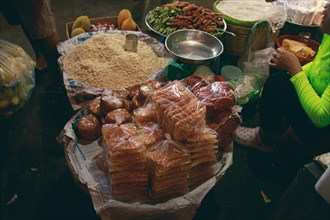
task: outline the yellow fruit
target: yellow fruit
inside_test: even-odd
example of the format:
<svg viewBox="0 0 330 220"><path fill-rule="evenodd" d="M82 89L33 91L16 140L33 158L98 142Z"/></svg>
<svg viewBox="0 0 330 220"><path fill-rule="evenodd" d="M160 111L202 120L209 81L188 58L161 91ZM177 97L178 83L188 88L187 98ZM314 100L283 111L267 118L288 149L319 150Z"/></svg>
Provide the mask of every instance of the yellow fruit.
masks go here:
<svg viewBox="0 0 330 220"><path fill-rule="evenodd" d="M16 88L16 93L19 99L24 100L26 100L28 96L28 95L24 88L20 85L19 84Z"/></svg>
<svg viewBox="0 0 330 220"><path fill-rule="evenodd" d="M132 16L131 12L127 9L123 9L119 12L118 17L118 26L120 30L121 28L123 23L126 19L131 18L132 18Z"/></svg>
<svg viewBox="0 0 330 220"><path fill-rule="evenodd" d="M15 96L14 90L11 88L4 88L3 92L4 92L5 97L10 98L11 98Z"/></svg>
<svg viewBox="0 0 330 220"><path fill-rule="evenodd" d="M75 28L71 33L71 37L74 37L82 33L85 33L84 29L83 29L79 27L77 28Z"/></svg>
<svg viewBox="0 0 330 220"><path fill-rule="evenodd" d="M129 18L127 19L122 23L121 30L128 30L135 31L137 28L137 26L135 22L132 18Z"/></svg>
<svg viewBox="0 0 330 220"><path fill-rule="evenodd" d="M11 100L11 104L16 105L18 105L20 102L19 98L16 96L14 96Z"/></svg>
<svg viewBox="0 0 330 220"><path fill-rule="evenodd" d="M76 19L73 24L72 29L73 30L77 28L81 28L86 32L90 30L90 28L91 24L89 19L88 16L80 16L77 18Z"/></svg>

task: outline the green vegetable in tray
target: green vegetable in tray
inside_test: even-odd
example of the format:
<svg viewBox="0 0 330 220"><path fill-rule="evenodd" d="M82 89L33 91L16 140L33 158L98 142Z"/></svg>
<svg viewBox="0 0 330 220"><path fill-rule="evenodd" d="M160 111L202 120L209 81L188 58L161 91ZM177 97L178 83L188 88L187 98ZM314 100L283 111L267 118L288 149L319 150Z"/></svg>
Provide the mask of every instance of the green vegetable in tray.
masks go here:
<svg viewBox="0 0 330 220"><path fill-rule="evenodd" d="M178 15L182 14L182 9L177 8L161 7L157 7L149 13L147 19L149 25L156 31L164 35L167 35L177 30L177 28L171 27L171 23L170 21L176 17Z"/></svg>

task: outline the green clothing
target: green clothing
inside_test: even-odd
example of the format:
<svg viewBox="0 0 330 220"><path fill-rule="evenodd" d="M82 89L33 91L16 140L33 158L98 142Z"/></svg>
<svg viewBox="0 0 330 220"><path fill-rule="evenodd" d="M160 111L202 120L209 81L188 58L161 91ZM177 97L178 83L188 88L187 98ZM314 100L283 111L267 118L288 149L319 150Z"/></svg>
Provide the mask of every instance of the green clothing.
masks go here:
<svg viewBox="0 0 330 220"><path fill-rule="evenodd" d="M303 108L307 114L310 119L316 127L325 127L330 125L330 35L324 33L323 39L318 51L317 55L313 61L307 64L302 67L302 71L295 75L290 79L293 84L295 88Z"/></svg>

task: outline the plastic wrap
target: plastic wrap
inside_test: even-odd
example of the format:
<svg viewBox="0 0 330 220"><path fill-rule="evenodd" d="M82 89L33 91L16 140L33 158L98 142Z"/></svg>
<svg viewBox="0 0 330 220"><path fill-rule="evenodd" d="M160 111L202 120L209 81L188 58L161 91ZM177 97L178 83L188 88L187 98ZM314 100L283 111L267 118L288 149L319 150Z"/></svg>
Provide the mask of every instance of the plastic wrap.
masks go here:
<svg viewBox="0 0 330 220"><path fill-rule="evenodd" d="M148 172L146 168L146 161L145 146L138 133L136 126L133 124L124 124L119 126L112 124L107 124L102 127L103 140L105 144L106 158L107 163L109 180L113 196L119 200L131 202L148 200Z"/></svg>
<svg viewBox="0 0 330 220"><path fill-rule="evenodd" d="M143 141L147 148L151 147L154 144L159 141L163 139L165 139L165 133L163 129L161 129L159 125L155 123L150 123L145 126L140 128L140 130L139 131L142 136Z"/></svg>
<svg viewBox="0 0 330 220"><path fill-rule="evenodd" d="M106 123L115 123L119 125L124 123L128 123L131 122L131 115L126 109L120 108L122 109L117 109L110 112L105 116L104 121Z"/></svg>
<svg viewBox="0 0 330 220"><path fill-rule="evenodd" d="M258 98L262 87L262 80L259 74L255 73L246 73L241 77L237 79L231 81L235 88L235 90L237 94L237 102L239 105L243 105Z"/></svg>
<svg viewBox="0 0 330 220"><path fill-rule="evenodd" d="M133 121L138 127L142 127L148 124L156 122L156 107L152 102L148 102L145 106L142 107L135 110L134 109L133 117Z"/></svg>
<svg viewBox="0 0 330 220"><path fill-rule="evenodd" d="M235 89L231 83L222 81L209 84L205 84L204 80L197 76L190 76L182 81L186 86L192 90L194 94L206 107L206 118L207 126L213 129L218 136L218 140L217 144L220 148L224 148L228 146L233 141L234 137L233 133L237 127L241 122L240 117L236 111L233 107L235 106L237 101ZM220 158L221 156L218 151L217 157ZM201 127L200 131L203 129Z"/></svg>
<svg viewBox="0 0 330 220"><path fill-rule="evenodd" d="M277 0L275 4L281 5L285 7L287 12L287 21L288 21L295 24L307 26L319 26L321 22L322 12L327 0L312 0L308 1L286 0Z"/></svg>
<svg viewBox="0 0 330 220"><path fill-rule="evenodd" d="M228 82L215 82L207 86L201 88L197 91L194 93L198 99L202 101L207 107L207 116L209 116L215 110L221 111L229 109L235 105L236 103L236 95L233 86Z"/></svg>
<svg viewBox="0 0 330 220"><path fill-rule="evenodd" d="M245 73L254 72L254 73L258 73L263 84L265 83L268 78L270 74L269 61L273 55L276 51L273 47L269 47L262 50L257 51L249 54L249 59L248 57L247 61L242 63L242 69L243 69Z"/></svg>
<svg viewBox="0 0 330 220"><path fill-rule="evenodd" d="M158 201L167 200L187 193L189 190L190 162L191 163L189 151L183 146L177 143L172 140L164 140L158 142L148 149L147 156L147 164L150 175L150 181L151 185L150 190L152 199Z"/></svg>
<svg viewBox="0 0 330 220"><path fill-rule="evenodd" d="M35 85L35 80L34 71L35 63L27 53L20 47L4 40L0 38L0 47L1 51L0 56L0 115L7 115L18 109L23 106L30 97L32 90Z"/></svg>
<svg viewBox="0 0 330 220"><path fill-rule="evenodd" d="M213 176L215 172L215 166L214 166L217 162L219 152L218 147L218 135L216 131L210 128L203 128L205 129L200 129L198 133L193 137L187 139L185 146L189 149L191 161L191 167L189 185L190 189L193 189Z"/></svg>
<svg viewBox="0 0 330 220"><path fill-rule="evenodd" d="M173 81L160 89L154 92L151 98L153 103L155 103L156 107L156 118L158 123L166 132L170 133L172 139L177 140L185 140L188 136L193 136L198 129L205 126L205 118L206 108L183 84L178 81Z"/></svg>

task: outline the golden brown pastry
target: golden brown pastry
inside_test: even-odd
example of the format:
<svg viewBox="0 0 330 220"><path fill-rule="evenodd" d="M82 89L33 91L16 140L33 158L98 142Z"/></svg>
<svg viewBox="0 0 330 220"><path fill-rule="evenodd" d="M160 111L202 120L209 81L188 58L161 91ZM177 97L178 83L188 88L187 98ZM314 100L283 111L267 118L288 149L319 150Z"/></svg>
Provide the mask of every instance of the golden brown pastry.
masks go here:
<svg viewBox="0 0 330 220"><path fill-rule="evenodd" d="M100 105L100 98L97 98L87 105L87 109L88 113L92 114L99 118L101 116Z"/></svg>
<svg viewBox="0 0 330 220"><path fill-rule="evenodd" d="M92 114L88 114L84 116L83 116L79 119L77 127L79 135L80 138L88 140L95 140L100 137L101 133L101 128L100 123L97 118L93 115Z"/></svg>
<svg viewBox="0 0 330 220"><path fill-rule="evenodd" d="M303 59L310 58L314 56L316 52L311 48L309 47L304 43L297 41L288 39L284 39L282 43L282 47L287 50L295 54L298 58Z"/></svg>
<svg viewBox="0 0 330 220"><path fill-rule="evenodd" d="M102 114L105 115L109 112L114 110L116 109L123 108L124 105L122 101L122 98L119 98L115 96L114 95L112 92L103 92L101 96L100 109Z"/></svg>
<svg viewBox="0 0 330 220"><path fill-rule="evenodd" d="M107 114L104 120L106 124L107 123L115 123L119 125L125 123L131 122L131 114L125 109L117 109L107 113Z"/></svg>

